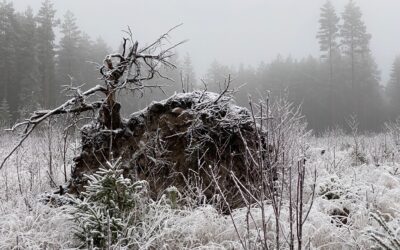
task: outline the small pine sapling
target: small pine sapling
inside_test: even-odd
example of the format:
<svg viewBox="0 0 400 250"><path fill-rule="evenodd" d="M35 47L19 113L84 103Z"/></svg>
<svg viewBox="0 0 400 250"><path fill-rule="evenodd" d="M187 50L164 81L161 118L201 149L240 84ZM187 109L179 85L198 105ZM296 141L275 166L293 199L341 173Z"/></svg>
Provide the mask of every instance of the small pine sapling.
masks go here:
<svg viewBox="0 0 400 250"><path fill-rule="evenodd" d="M132 180L124 177L122 173L124 171L120 168L121 162L117 161L113 163L107 162L107 165L100 168L95 174L88 176L89 180L86 191L82 193L83 200L75 199L75 208L73 212L73 218L77 226L76 231L77 238L83 243L82 247L98 247L102 249L110 247L124 237L125 232L127 227L135 224L140 221L146 209L144 208L148 201L148 186L147 182L143 181L132 182Z"/></svg>

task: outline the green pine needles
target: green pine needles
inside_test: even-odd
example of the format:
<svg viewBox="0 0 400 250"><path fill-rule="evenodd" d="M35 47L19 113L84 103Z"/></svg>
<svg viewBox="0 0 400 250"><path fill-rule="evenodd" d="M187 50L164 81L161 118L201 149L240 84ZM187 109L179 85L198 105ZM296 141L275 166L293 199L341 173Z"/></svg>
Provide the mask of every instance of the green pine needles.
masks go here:
<svg viewBox="0 0 400 250"><path fill-rule="evenodd" d="M132 182L132 180L123 177L121 166L119 160L114 163L107 162L107 164L101 168L93 175L88 175L89 181L85 191L82 195L84 200L75 199L76 205L73 214L73 218L76 224L76 235L82 243L81 247L90 249L94 249L98 248L103 249L115 245L126 245L127 240L128 228L132 228L136 223L140 223L141 219L145 212L149 200L148 195L148 183L145 181Z"/></svg>

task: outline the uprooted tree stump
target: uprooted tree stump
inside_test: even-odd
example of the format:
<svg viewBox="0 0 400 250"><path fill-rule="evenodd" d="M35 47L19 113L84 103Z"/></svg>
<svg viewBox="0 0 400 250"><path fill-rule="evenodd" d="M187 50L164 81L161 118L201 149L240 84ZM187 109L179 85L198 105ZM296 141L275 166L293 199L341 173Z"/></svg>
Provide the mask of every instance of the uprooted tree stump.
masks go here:
<svg viewBox="0 0 400 250"><path fill-rule="evenodd" d="M82 132L82 153L74 159L75 163L72 172L71 180L68 184L68 193L77 194L83 191L87 181L86 175L92 174L103 164L111 159L121 158L122 166L126 177L145 180L149 182L151 194L155 198L161 194L168 186L176 186L181 193L198 192L206 197L196 197L211 202L222 189L231 209L243 205L243 199L240 195L237 188L238 182L250 185L256 185L254 175L248 153L258 149L258 141L253 120L248 110L234 105L230 97L225 95L202 91L196 91L191 93L180 93L160 102L154 102L144 110L134 113L127 119L121 120L119 129L108 130L97 121L83 127Z"/></svg>
<svg viewBox="0 0 400 250"><path fill-rule="evenodd" d="M263 123L256 125L257 118L250 114L248 110L234 105L229 87L230 77L226 82L226 89L219 94L202 91L177 94L162 102L154 102L146 109L132 114L130 118L124 120L120 114L121 105L117 102L117 94L119 90L141 91L146 88L161 87L146 85L147 81L157 76L163 78L159 71L160 67L175 67L169 60L175 47L181 43L173 45L166 49L161 48L173 28L149 45L140 48L138 43L128 31L130 37L123 39L122 52L106 56L102 65L99 69L104 83L85 91L71 85L66 89L70 99L54 109L35 111L28 119L14 125L10 130L15 131L23 131L21 140L0 164L0 170L5 163L37 126L50 117L58 115L71 114L76 117L88 111L95 111L99 115L81 129L82 143L82 153L75 158L71 178L65 189L61 187L59 193L81 194L87 183L87 175L93 174L102 164L120 158L125 176L137 179L143 179L149 182L151 194L156 199L168 186L174 186L186 195L210 202L216 199L223 203L225 207L232 208L244 205L245 201L244 195L256 199L250 190L259 190L267 169L273 169L263 162L268 147L265 135L261 128ZM94 98L98 94L103 95L102 99ZM266 187L262 187L261 198Z"/></svg>

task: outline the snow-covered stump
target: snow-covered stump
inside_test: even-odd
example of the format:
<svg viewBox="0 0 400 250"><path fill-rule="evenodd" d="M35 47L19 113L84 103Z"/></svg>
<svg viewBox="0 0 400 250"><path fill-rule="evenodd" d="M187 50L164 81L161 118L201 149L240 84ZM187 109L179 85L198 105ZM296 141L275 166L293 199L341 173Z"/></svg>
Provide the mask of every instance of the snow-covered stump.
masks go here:
<svg viewBox="0 0 400 250"><path fill-rule="evenodd" d="M193 195L197 192L206 197L197 197L199 202L212 202L218 198L215 181L216 176L219 185L232 209L243 205L243 200L240 195L231 174L239 178L240 182L249 185L256 185L254 175L252 171L253 164L248 160L247 154L258 149L258 143L253 120L248 110L234 105L230 96L208 92L197 91L189 93L180 93L160 102L154 102L145 109L133 114L127 119L123 119L120 128L113 130L103 128L99 122L94 122L82 128L82 152L75 160L75 164L68 187L68 193L78 194L83 191L87 181L86 175L92 174L103 164L107 161L121 157L125 176L135 179L143 179L149 182L152 195L156 199L168 186L176 186L180 192Z"/></svg>

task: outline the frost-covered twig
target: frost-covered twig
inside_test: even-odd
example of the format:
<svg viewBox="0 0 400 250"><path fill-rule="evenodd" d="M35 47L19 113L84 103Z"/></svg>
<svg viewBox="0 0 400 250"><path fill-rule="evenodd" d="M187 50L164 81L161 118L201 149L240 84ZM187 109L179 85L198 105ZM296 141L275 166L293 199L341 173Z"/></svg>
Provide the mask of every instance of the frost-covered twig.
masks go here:
<svg viewBox="0 0 400 250"><path fill-rule="evenodd" d="M379 246L385 249L392 250L396 249L400 249L400 239L396 237L397 231L389 226L383 217L383 215L378 211L375 213L370 213L370 216L383 228L385 233L383 234L373 230L369 230L369 234L373 241L374 241L379 244Z"/></svg>

